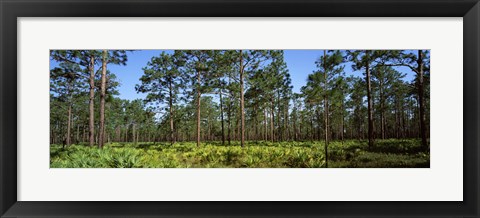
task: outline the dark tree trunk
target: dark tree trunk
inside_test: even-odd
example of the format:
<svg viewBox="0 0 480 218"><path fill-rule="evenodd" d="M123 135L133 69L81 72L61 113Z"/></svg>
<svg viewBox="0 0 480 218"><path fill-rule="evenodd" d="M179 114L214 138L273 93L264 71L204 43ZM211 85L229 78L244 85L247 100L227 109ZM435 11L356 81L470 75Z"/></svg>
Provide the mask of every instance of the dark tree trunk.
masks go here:
<svg viewBox="0 0 480 218"><path fill-rule="evenodd" d="M244 104L244 78L243 59L243 53L241 49L240 51L240 103L241 123L241 147L244 147L245 135L245 123Z"/></svg>
<svg viewBox="0 0 480 218"><path fill-rule="evenodd" d="M274 123L274 102L272 97L271 106L271 118L270 116L271 120L271 141L274 142L275 142L275 138Z"/></svg>
<svg viewBox="0 0 480 218"><path fill-rule="evenodd" d="M80 140L80 125L77 124L76 136L75 143L76 144L78 144Z"/></svg>
<svg viewBox="0 0 480 218"><path fill-rule="evenodd" d="M297 125L296 125L298 116L297 114L298 112L296 104L296 100L295 97L293 102L294 114L292 111L293 118L292 123L293 121L293 133L294 141L297 141L298 140L298 136Z"/></svg>
<svg viewBox="0 0 480 218"><path fill-rule="evenodd" d="M345 99L342 99L341 108L341 117L342 115L341 120L341 140L343 144L344 139L345 125L345 115L344 111L345 113L345 107L344 109L345 105L344 106L345 102ZM342 89L342 95L344 98L344 94Z"/></svg>
<svg viewBox="0 0 480 218"><path fill-rule="evenodd" d="M366 68L366 72L367 90L368 110L368 143L369 147L375 146L374 145L374 130L373 111L373 100L371 94L372 89L371 91L370 68L369 63L367 60ZM368 54L369 56L369 51L365 51L367 56ZM369 57L367 57L368 61Z"/></svg>
<svg viewBox="0 0 480 218"><path fill-rule="evenodd" d="M228 145L231 145L231 100L229 100L227 106L228 104L227 109L227 131Z"/></svg>
<svg viewBox="0 0 480 218"><path fill-rule="evenodd" d="M310 141L314 142L313 141L315 136L315 132L314 132L315 130L313 126L313 117L310 119ZM313 114L311 115L313 116ZM313 110L313 107L312 108Z"/></svg>
<svg viewBox="0 0 480 218"><path fill-rule="evenodd" d="M324 93L325 91L324 100L324 106L325 114L324 112L325 124L324 122L325 128L325 154L326 168L328 168L328 147L329 139L328 134L329 136L328 128L329 123L328 125L329 118L328 120L329 115L328 108L329 110L328 99L328 85L326 63L326 52L324 49L324 54L323 58L324 64L323 62L324 68Z"/></svg>
<svg viewBox="0 0 480 218"><path fill-rule="evenodd" d="M268 139L268 126L267 121L268 123L267 118L267 110L265 106L264 111L264 141L267 141Z"/></svg>
<svg viewBox="0 0 480 218"><path fill-rule="evenodd" d="M290 140L290 129L288 124L289 120L288 113L288 101L286 101L284 107L284 122L285 136L286 140Z"/></svg>
<svg viewBox="0 0 480 218"><path fill-rule="evenodd" d="M169 104L170 122L170 136L171 144L173 145L176 141L176 139L174 133L174 120L173 103L173 91L172 84L170 81L169 86Z"/></svg>
<svg viewBox="0 0 480 218"><path fill-rule="evenodd" d="M254 111L253 116L254 120L253 123L254 133L253 140L258 140L258 117L257 110L258 112L258 107L255 103L254 107Z"/></svg>
<svg viewBox="0 0 480 218"><path fill-rule="evenodd" d="M132 125L132 141L135 145L136 141L135 139L136 139L135 135L136 137L136 125L134 122Z"/></svg>
<svg viewBox="0 0 480 218"><path fill-rule="evenodd" d="M381 80L379 84L380 98L380 108L381 112L380 113L381 131L381 135L382 139L385 139L386 137L386 128L385 111L385 102L383 86L383 82Z"/></svg>
<svg viewBox="0 0 480 218"><path fill-rule="evenodd" d="M419 86L418 84L419 98L419 105L420 125L420 129L422 141L422 146L424 150L428 150L427 138L426 131L425 111L424 90L424 74L423 51L419 49L418 54L418 58L417 62L418 70L417 68L418 74L418 78Z"/></svg>
<svg viewBox="0 0 480 218"><path fill-rule="evenodd" d="M67 122L67 132L65 138L65 142L66 146L70 146L71 142L71 128L72 106L73 105L69 104L67 112L68 117Z"/></svg>
<svg viewBox="0 0 480 218"><path fill-rule="evenodd" d="M201 77L200 72L197 72L197 109L197 137L196 141L197 143L197 147L200 146L201 128L201 107L200 109L201 103L201 94L200 89Z"/></svg>
<svg viewBox="0 0 480 218"><path fill-rule="evenodd" d="M221 121L221 131L222 137L221 135L222 141L222 145L226 144L225 143L225 139L224 126L224 121L223 104L222 91L221 89L219 95L220 99L220 105Z"/></svg>

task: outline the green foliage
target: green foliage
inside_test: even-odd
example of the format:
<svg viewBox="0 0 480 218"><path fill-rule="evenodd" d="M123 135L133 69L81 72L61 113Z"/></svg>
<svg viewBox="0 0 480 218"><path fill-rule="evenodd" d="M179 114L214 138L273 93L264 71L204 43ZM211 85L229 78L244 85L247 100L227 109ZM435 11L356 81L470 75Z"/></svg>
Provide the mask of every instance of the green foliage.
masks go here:
<svg viewBox="0 0 480 218"><path fill-rule="evenodd" d="M208 142L198 148L194 142L182 142L173 144L167 143L140 143L136 144L130 143L109 143L102 149L80 145L73 145L65 149L60 145L52 145L50 164L51 168L320 168L325 167L324 143L320 141L316 142L284 142L248 141L243 149L238 141L233 141L231 146L222 146L220 142ZM376 147L369 149L366 141L349 140L344 142L338 141L331 142L329 146L329 167L383 168L402 167L429 167L429 154L421 152L420 142L416 140L401 140L391 139L389 140L379 140Z"/></svg>

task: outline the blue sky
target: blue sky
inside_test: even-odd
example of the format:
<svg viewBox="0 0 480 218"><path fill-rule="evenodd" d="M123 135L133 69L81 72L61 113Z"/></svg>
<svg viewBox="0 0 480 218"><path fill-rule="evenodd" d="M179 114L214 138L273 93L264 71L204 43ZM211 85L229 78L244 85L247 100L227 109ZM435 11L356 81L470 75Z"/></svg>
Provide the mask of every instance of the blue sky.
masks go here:
<svg viewBox="0 0 480 218"><path fill-rule="evenodd" d="M115 73L121 85L118 89L120 94L119 98L132 100L139 98L143 99L147 94L136 93L134 86L139 83L139 79L143 73L142 69L153 56L158 56L163 50L138 50L140 51L128 52L128 60L126 66L108 65L108 69L112 72ZM293 92L300 92L300 88L305 85L308 74L312 73L316 68L315 61L323 54L323 50L285 50L284 57L291 76L293 88ZM399 71L407 75L405 80L410 81L414 78L414 74L410 69L402 67L403 68L395 68ZM345 71L347 75L363 76L362 72L359 71L353 72L350 64L346 64ZM51 68L55 67L58 64L51 60Z"/></svg>

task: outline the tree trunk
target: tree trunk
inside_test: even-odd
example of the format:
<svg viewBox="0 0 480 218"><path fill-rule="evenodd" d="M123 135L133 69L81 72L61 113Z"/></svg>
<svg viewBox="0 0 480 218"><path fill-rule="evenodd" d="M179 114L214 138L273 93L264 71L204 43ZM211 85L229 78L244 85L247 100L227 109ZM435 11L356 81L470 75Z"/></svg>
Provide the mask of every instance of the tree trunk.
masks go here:
<svg viewBox="0 0 480 218"><path fill-rule="evenodd" d="M422 146L424 150L428 150L427 138L426 133L425 109L424 94L424 73L423 66L424 68L423 59L423 52L422 50L418 50L418 58L417 62L418 70L417 68L418 74L418 79L419 83L418 87L419 91L419 104L420 124L420 129L422 141Z"/></svg>
<svg viewBox="0 0 480 218"><path fill-rule="evenodd" d="M65 143L67 147L70 146L71 142L71 121L72 107L71 102L68 107L67 116L68 114L67 132L66 136L65 138L65 142L67 143Z"/></svg>
<svg viewBox="0 0 480 218"><path fill-rule="evenodd" d="M268 132L267 115L267 110L265 106L264 111L264 141L267 141L268 139L268 135L267 137Z"/></svg>
<svg viewBox="0 0 480 218"><path fill-rule="evenodd" d="M274 142L275 142L275 138L274 123L274 102L272 98L271 105L271 118L270 116L271 120L271 141Z"/></svg>
<svg viewBox="0 0 480 218"><path fill-rule="evenodd" d="M241 126L241 147L244 147L245 135L245 123L244 104L244 78L243 59L243 53L241 49L240 51L240 98Z"/></svg>
<svg viewBox="0 0 480 218"><path fill-rule="evenodd" d="M200 105L201 107L201 93L200 89L201 77L200 72L197 72L197 147L200 146L201 128L201 110Z"/></svg>
<svg viewBox="0 0 480 218"><path fill-rule="evenodd" d="M95 86L94 82L95 78L94 65L94 57L92 56L90 57L90 61L89 72L90 70L89 84L90 88L89 93L89 146L93 146L95 142L95 135L94 116L94 92Z"/></svg>
<svg viewBox="0 0 480 218"><path fill-rule="evenodd" d="M128 125L126 125L124 138L124 142L127 142L128 140Z"/></svg>
<svg viewBox="0 0 480 218"><path fill-rule="evenodd" d="M170 122L170 138L172 146L175 143L176 139L174 136L174 122L173 115L174 117L173 106L173 92L172 83L169 83L169 104Z"/></svg>
<svg viewBox="0 0 480 218"><path fill-rule="evenodd" d="M82 132L83 130L82 138L82 142L85 143L86 141L86 130L85 126L82 126Z"/></svg>
<svg viewBox="0 0 480 218"><path fill-rule="evenodd" d="M135 139L136 139L135 135L136 137L136 125L134 122L132 125L132 141L135 145L136 141Z"/></svg>
<svg viewBox="0 0 480 218"><path fill-rule="evenodd" d="M289 120L288 113L288 101L286 101L283 110L284 108L284 123L285 135L284 133L285 138L287 141L290 140L290 129L288 124Z"/></svg>
<svg viewBox="0 0 480 218"><path fill-rule="evenodd" d="M371 95L371 86L370 73L370 69L369 62L367 61L366 67L366 71L367 91L368 111L368 143L369 147L372 147L374 144L374 132L373 113L373 101ZM369 55L369 51L365 51L366 55ZM369 57L367 57L367 59L368 61Z"/></svg>
<svg viewBox="0 0 480 218"><path fill-rule="evenodd" d="M227 131L228 145L231 145L231 114L230 103L229 101L229 105L227 109L228 110L227 113L228 118L227 123L227 129L228 127Z"/></svg>
<svg viewBox="0 0 480 218"><path fill-rule="evenodd" d="M259 133L258 128L258 115L257 110L258 112L258 107L256 103L254 106L254 113L253 117L254 119L253 123L254 135L253 140L258 140L259 136L258 138Z"/></svg>
<svg viewBox="0 0 480 218"><path fill-rule="evenodd" d="M344 109L345 105L344 106L345 102L344 90L342 88L342 97L343 97L341 101L342 101L341 106L341 117L342 115L341 122L341 140L343 144L344 141L345 124L345 107Z"/></svg>
<svg viewBox="0 0 480 218"><path fill-rule="evenodd" d="M328 109L328 85L326 63L326 52L324 49L323 63L324 67L324 90L325 94L324 97L324 112L325 124L324 122L325 128L325 154L326 168L328 168L328 141L329 139L328 134L329 136L328 127L328 118L329 114Z"/></svg>
<svg viewBox="0 0 480 218"><path fill-rule="evenodd" d="M222 136L221 137L222 141L222 145L226 144L225 143L225 139L224 126L224 119L223 104L222 91L221 89L219 95L220 99L220 105L221 121L221 132Z"/></svg>
<svg viewBox="0 0 480 218"><path fill-rule="evenodd" d="M381 131L381 135L382 139L385 139L386 137L386 128L385 113L385 109L384 104L385 106L385 100L383 86L383 81L381 81L379 82L380 100L380 108L381 112L380 113Z"/></svg>
<svg viewBox="0 0 480 218"><path fill-rule="evenodd" d="M80 125L77 124L76 137L75 144L78 144L80 141Z"/></svg>
<svg viewBox="0 0 480 218"><path fill-rule="evenodd" d="M314 114L313 113L315 112L312 112L312 116L310 120L310 141L312 141L312 143L315 139L315 129L313 125L313 118ZM313 110L313 105L311 109Z"/></svg>
<svg viewBox="0 0 480 218"><path fill-rule="evenodd" d="M107 50L103 50L102 67L101 84L100 105L100 116L99 137L99 148L103 148L104 144L104 142L105 136L104 138L105 130L105 104L106 86L106 82L107 62Z"/></svg>
<svg viewBox="0 0 480 218"><path fill-rule="evenodd" d="M298 136L297 125L296 126L297 120L297 112L296 110L293 118L293 131L294 141L297 141L298 140Z"/></svg>

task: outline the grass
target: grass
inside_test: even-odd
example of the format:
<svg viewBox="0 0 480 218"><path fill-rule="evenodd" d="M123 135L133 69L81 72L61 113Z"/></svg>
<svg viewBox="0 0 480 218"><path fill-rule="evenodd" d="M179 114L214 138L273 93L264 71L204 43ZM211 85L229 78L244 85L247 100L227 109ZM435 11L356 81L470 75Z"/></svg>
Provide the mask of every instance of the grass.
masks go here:
<svg viewBox="0 0 480 218"><path fill-rule="evenodd" d="M51 145L50 154L50 168L320 168L325 167L324 142L281 142L249 141L244 148L240 147L238 142L223 146L220 142L203 142L199 148L194 142L181 142L173 144L167 143L109 143L102 149L81 145L72 145L64 150L61 145ZM430 158L428 152L421 152L420 140L391 140L378 140L375 147L369 148L366 141L350 140L342 142L334 141L329 144L329 160L327 165L331 168L407 168L411 167L420 168L429 167Z"/></svg>

